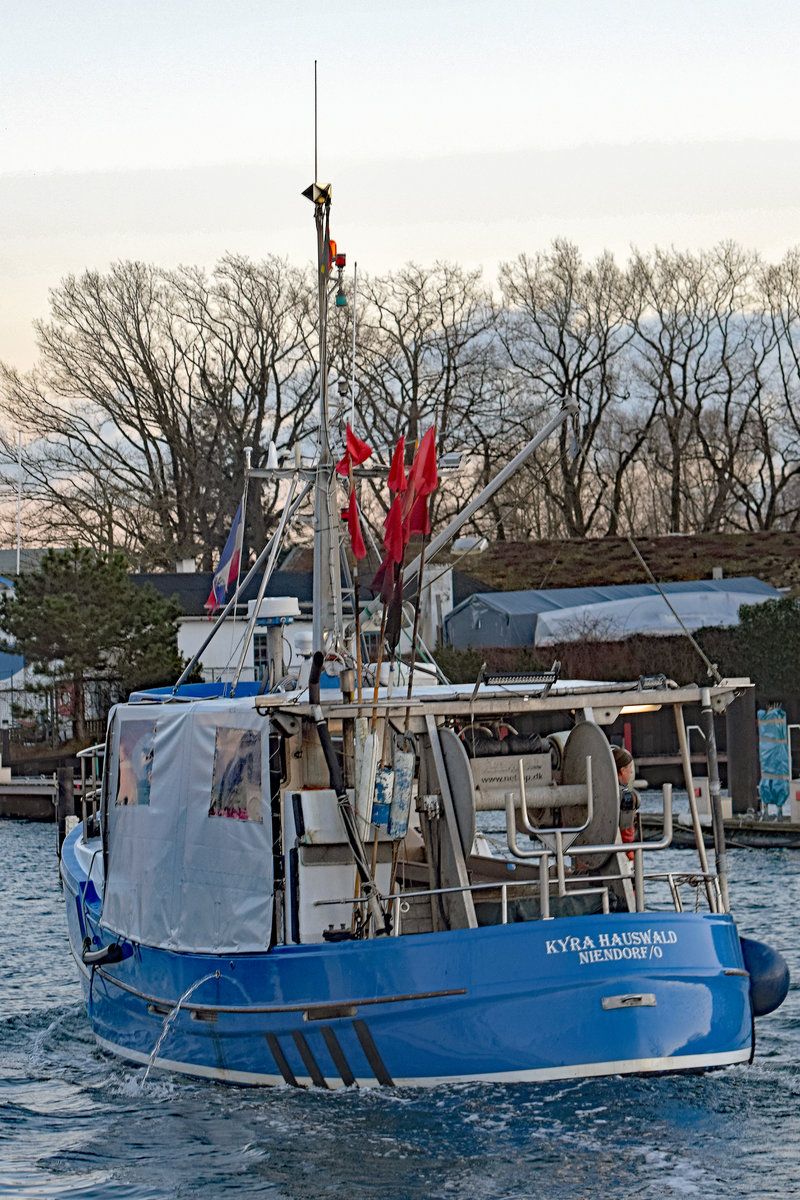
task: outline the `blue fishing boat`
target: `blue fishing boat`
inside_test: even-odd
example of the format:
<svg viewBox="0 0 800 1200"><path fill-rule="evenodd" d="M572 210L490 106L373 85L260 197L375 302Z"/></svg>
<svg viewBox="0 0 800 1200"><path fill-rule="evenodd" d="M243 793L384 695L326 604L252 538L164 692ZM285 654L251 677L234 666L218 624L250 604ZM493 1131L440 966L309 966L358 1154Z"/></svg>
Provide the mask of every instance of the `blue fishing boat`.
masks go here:
<svg viewBox="0 0 800 1200"><path fill-rule="evenodd" d="M315 497L314 651L295 678L288 678L278 635L262 680L244 680L240 662L232 680L137 693L111 711L105 743L84 753L83 821L64 841L61 862L69 935L93 1031L101 1048L131 1062L237 1084L312 1086L430 1085L458 1081L528 1081L717 1068L752 1060L755 1018L779 1006L789 985L785 963L769 946L740 939L730 909L713 721L750 683L734 678L709 687L679 686L658 676L626 685L561 681L557 669L524 677L481 674L472 686L454 685L416 670L416 620L403 664L389 629L421 575L421 560L407 565L391 550L377 664L366 663L361 624L364 612L340 548L343 477L354 495L362 444L349 433L339 474L329 434L326 329L333 270L344 265L329 241L330 186L316 183L306 193L314 206L319 268L320 424L315 464L272 471L285 481L285 504L278 528L247 577L263 576L253 625L282 537L301 500L313 489ZM620 713L673 708L679 744L686 747L684 708L703 708L715 837L711 862L694 809L698 863L679 873L659 866L659 854L672 842L671 792L665 787L663 828L646 842L621 818L618 770L605 731ZM567 404L461 516L424 547L429 559L475 509L575 409ZM495 811L504 826L504 854L488 846L477 814ZM431 484L429 464L414 472L420 497Z"/></svg>

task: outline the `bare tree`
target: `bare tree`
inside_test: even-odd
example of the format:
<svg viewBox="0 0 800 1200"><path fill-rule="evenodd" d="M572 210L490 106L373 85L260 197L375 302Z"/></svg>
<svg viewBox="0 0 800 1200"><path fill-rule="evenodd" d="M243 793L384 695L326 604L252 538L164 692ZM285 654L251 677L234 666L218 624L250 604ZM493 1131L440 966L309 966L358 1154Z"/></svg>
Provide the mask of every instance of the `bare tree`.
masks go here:
<svg viewBox="0 0 800 1200"><path fill-rule="evenodd" d="M632 336L626 281L610 254L601 255L593 264L585 265L576 246L557 239L548 253L529 257L525 255L500 267L500 284L506 304L500 325L500 334L509 363L527 385L526 401L517 414L517 427L528 437L543 408L551 412L570 398L578 402L580 415L572 427L562 426L556 453L547 447L536 461L545 495L559 517L559 526L550 535L583 536L592 530L602 510L607 481L597 475L592 458L604 420L627 398L621 356Z"/></svg>
<svg viewBox="0 0 800 1200"><path fill-rule="evenodd" d="M580 412L472 521L468 530L495 539L800 527L800 249L772 268L731 243L697 254L658 250L634 255L623 272L608 253L587 264L572 244L557 240L547 252L501 266L502 303L494 302L479 273L448 263L406 266L390 275L360 280L354 397L351 310L331 322L334 447L354 406L356 428L386 464L400 434L406 434L408 458L425 428L436 425L439 452L461 451L462 468L446 475L433 501L433 520L441 524L498 471L568 397L577 401ZM100 553L120 549L141 568L169 568L177 558L194 558L209 568L226 536L241 490L245 447L252 447L254 465L264 465L270 442L284 455L301 443L310 451L316 422L316 327L308 302L314 290L304 273L273 257L259 263L227 255L209 275L194 267L169 272L138 263L118 263L108 273L66 278L51 294L50 319L37 325L40 359L28 376L0 366L0 384L10 429L25 431L26 528L44 542L87 545ZM276 488L249 505L249 537L262 545L279 499ZM381 478L365 482L361 499L379 534L386 496ZM16 483L16 443L0 441L7 481Z"/></svg>
<svg viewBox="0 0 800 1200"><path fill-rule="evenodd" d="M205 548L204 567L211 568L211 548L224 540L241 491L245 447L251 447L253 467L264 467L271 442L279 454L290 454L308 433L315 414L318 389L316 364L311 343L315 334L310 305L312 290L307 276L276 257L257 264L241 256L226 256L217 265L210 283L200 270L185 270L170 277L173 288L183 297L190 323L200 334L197 373L207 394L213 397L213 411L225 449L225 503L218 504L212 528L198 530L199 544ZM263 546L277 498L277 488L265 488L263 504L249 504L248 521L253 544Z"/></svg>
<svg viewBox="0 0 800 1200"><path fill-rule="evenodd" d="M690 412L690 394L696 361L707 353L711 337L708 316L703 310L701 296L708 266L705 257L657 250L650 258L636 251L629 268L635 298L632 314L636 337L634 344L635 364L643 398L658 415L658 432L663 436L651 438L650 445L656 468L666 479L668 487L668 532L684 532L684 462L694 433Z"/></svg>
<svg viewBox="0 0 800 1200"><path fill-rule="evenodd" d="M667 529L671 532L716 531L741 523L742 503L748 490L767 370L775 339L753 289L759 260L730 242L696 255L658 250L651 258L636 253L630 269L637 298L636 335L633 347L642 403L651 407L656 417L649 447L655 469L668 481Z"/></svg>
<svg viewBox="0 0 800 1200"><path fill-rule="evenodd" d="M759 393L752 444L750 476L742 483L739 496L747 527L767 530L775 527L800 528L800 247L787 252L781 264L761 267L757 277L758 297L772 336L771 352L762 375L762 387Z"/></svg>
<svg viewBox="0 0 800 1200"><path fill-rule="evenodd" d="M4 367L0 381L13 425L27 434L26 485L37 511L42 535L58 539L67 535L106 551L121 547L143 567L170 567L176 559L201 555L207 567L229 524L241 489L244 445L254 446L257 461L269 439L290 439L306 420L315 389L307 349L310 322L299 299L301 274L276 258L257 265L231 257L222 260L209 283L201 271L186 269L170 273L139 263L118 263L105 275L90 273L65 279L51 294L51 320L36 324L41 361L28 377Z"/></svg>
<svg viewBox="0 0 800 1200"><path fill-rule="evenodd" d="M359 430L385 460L401 435L405 435L409 458L415 443L431 424L437 426L437 451L464 450L470 465L457 477L448 476L448 487L439 489L433 499L433 520L442 518L470 496L480 480L481 469L470 456L484 452L484 444L497 423L497 391L492 377L494 308L478 271L467 271L453 264L436 263L430 270L411 263L392 275L365 279L360 286L355 401ZM349 331L341 332L336 357L341 377L346 380L350 373ZM376 482L372 495L382 495L382 485Z"/></svg>

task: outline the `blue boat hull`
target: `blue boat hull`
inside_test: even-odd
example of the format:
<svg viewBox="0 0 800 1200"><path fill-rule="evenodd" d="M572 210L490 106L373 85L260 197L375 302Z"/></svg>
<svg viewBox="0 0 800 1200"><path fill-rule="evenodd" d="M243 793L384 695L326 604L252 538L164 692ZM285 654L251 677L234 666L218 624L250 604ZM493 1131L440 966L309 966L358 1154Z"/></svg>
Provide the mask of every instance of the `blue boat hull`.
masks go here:
<svg viewBox="0 0 800 1200"><path fill-rule="evenodd" d="M375 940L277 947L269 952L228 956L177 953L122 942L123 959L87 968L81 958L86 935L98 946L110 940L97 934L98 906L90 886L82 903L76 860L67 843L63 863L71 944L81 972L89 1016L99 1045L133 1062L147 1063L162 1033L155 1066L241 1084L353 1085L425 1085L464 1080L545 1080L613 1074L707 1069L747 1061L752 1056L752 1023L749 984L736 927L728 915L629 913L578 917Z"/></svg>

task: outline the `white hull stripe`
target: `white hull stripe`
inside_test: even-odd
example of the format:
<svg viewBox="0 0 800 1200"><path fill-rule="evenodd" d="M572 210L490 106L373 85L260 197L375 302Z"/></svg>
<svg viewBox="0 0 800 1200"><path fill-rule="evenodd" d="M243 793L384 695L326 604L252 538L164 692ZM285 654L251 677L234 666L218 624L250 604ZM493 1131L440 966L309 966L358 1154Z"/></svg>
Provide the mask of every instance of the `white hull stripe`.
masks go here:
<svg viewBox="0 0 800 1200"><path fill-rule="evenodd" d="M466 1082L541 1082L601 1076L686 1071L728 1066L748 1062L750 1058L750 1049L711 1054L656 1057L560 1066L527 1070L428 1077L403 1077L394 1079L394 1086L423 1087ZM284 1076L223 1069L162 1058L157 1058L154 1067L196 1077L202 1077L229 1083L256 1086L285 1086ZM110 1053L141 1064L149 1064L150 1056L97 1037L98 1044ZM361 1088L378 1086L378 1081L374 1077L354 1079L355 1085ZM333 1090L344 1086L341 1078L325 1078L325 1085ZM297 1085L307 1087L314 1086L311 1077L297 1076Z"/></svg>

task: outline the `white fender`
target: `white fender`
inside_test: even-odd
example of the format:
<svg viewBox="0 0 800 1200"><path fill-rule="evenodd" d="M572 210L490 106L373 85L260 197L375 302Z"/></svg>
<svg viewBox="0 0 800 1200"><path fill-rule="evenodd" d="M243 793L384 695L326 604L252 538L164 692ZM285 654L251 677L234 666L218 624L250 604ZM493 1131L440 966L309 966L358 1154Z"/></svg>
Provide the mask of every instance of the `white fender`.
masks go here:
<svg viewBox="0 0 800 1200"><path fill-rule="evenodd" d="M355 787L355 805L359 834L363 842L369 837L372 815L378 752L378 741L375 731L370 728L370 720L365 717L356 717L354 724Z"/></svg>

